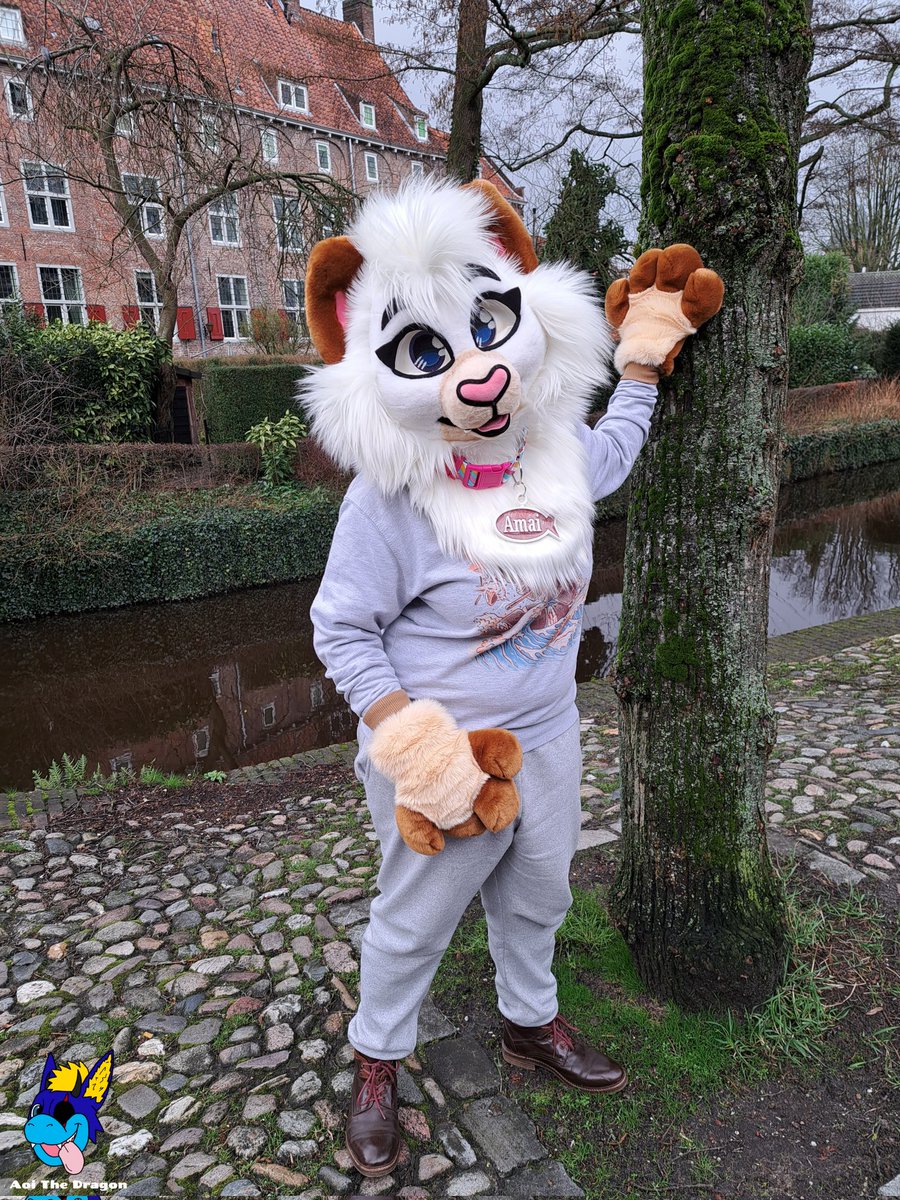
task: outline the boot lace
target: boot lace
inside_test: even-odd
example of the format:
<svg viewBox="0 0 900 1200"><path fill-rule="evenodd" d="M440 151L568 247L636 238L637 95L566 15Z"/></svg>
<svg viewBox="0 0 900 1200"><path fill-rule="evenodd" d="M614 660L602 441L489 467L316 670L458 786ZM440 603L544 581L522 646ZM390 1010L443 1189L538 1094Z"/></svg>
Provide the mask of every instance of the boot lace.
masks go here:
<svg viewBox="0 0 900 1200"><path fill-rule="evenodd" d="M382 1120L386 1115L381 1102L387 1103L391 1089L396 1079L397 1063L380 1060L370 1062L360 1059L359 1064L363 1084L358 1095L357 1106L360 1111L373 1101Z"/></svg>
<svg viewBox="0 0 900 1200"><path fill-rule="evenodd" d="M580 1029L558 1014L549 1025L552 1041L568 1050L574 1049L574 1043L570 1034L580 1034Z"/></svg>

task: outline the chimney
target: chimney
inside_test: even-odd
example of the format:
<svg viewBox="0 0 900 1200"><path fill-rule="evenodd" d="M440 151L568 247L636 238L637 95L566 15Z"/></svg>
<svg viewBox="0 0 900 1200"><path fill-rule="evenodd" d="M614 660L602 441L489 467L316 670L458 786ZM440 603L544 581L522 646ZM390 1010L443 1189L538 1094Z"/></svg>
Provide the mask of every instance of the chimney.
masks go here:
<svg viewBox="0 0 900 1200"><path fill-rule="evenodd" d="M374 29L374 17L373 0L343 0L342 13L344 22L356 25L365 39L374 42L375 38Z"/></svg>

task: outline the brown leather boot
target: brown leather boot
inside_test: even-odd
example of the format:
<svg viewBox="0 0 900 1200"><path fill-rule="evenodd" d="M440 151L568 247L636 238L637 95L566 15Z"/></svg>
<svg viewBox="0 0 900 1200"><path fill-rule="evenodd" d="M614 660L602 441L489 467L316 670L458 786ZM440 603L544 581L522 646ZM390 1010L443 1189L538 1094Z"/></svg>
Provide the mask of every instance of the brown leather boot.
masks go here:
<svg viewBox="0 0 900 1200"><path fill-rule="evenodd" d="M537 1027L523 1027L503 1018L502 1056L507 1063L528 1070L534 1070L536 1066L545 1067L570 1087L590 1092L617 1092L624 1088L628 1081L624 1067L570 1034L580 1033L578 1029L558 1015L549 1024Z"/></svg>
<svg viewBox="0 0 900 1200"><path fill-rule="evenodd" d="M366 1177L378 1177L389 1173L397 1163L402 1148L398 1117L397 1083L397 1062L371 1059L355 1051L356 1066L345 1133L345 1144L357 1170Z"/></svg>

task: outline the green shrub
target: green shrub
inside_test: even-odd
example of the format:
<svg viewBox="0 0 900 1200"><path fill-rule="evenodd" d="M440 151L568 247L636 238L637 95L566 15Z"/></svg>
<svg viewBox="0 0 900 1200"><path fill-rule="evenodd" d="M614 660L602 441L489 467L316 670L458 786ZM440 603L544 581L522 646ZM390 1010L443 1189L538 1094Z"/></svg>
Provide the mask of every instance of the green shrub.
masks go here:
<svg viewBox="0 0 900 1200"><path fill-rule="evenodd" d="M859 469L900 458L900 421L887 419L850 426L823 429L812 433L793 436L787 440L781 477L784 481L804 479L831 472Z"/></svg>
<svg viewBox="0 0 900 1200"><path fill-rule="evenodd" d="M296 409L295 396L298 382L307 372L305 365L294 363L228 366L223 363L213 363L205 370L202 385L202 404L210 441L215 443L245 441L248 429L266 419L278 421L286 409Z"/></svg>
<svg viewBox="0 0 900 1200"><path fill-rule="evenodd" d="M849 284L850 261L842 252L835 251L819 254L809 254L804 257L804 275L794 294L791 309L791 326L808 326L823 323L848 325L853 315Z"/></svg>
<svg viewBox="0 0 900 1200"><path fill-rule="evenodd" d="M279 421L274 422L267 419L251 427L247 434L247 441L259 447L265 484L270 489L291 483L294 475L294 465L298 441L307 435L307 427L296 414L286 411Z"/></svg>
<svg viewBox="0 0 900 1200"><path fill-rule="evenodd" d="M0 322L0 343L7 354L15 355L22 364L24 376L34 379L34 389L42 388L48 373L67 385L57 389L53 404L52 421L63 440L84 443L119 443L146 439L151 432L153 401L161 364L169 359L169 350L142 324L128 330L116 330L101 321L82 326L53 323L45 327L9 313Z"/></svg>
<svg viewBox="0 0 900 1200"><path fill-rule="evenodd" d="M865 351L850 326L822 323L793 327L789 333L790 365L789 387L816 386L862 378L874 377L874 369L865 362Z"/></svg>
<svg viewBox="0 0 900 1200"><path fill-rule="evenodd" d="M9 544L0 554L0 621L27 619L53 613L84 611L139 603L186 599L269 583L293 581L317 574L325 566L340 501L322 491L290 491L260 506L244 507L225 506L215 491L192 497L187 509L162 499L130 528L107 528L101 532L83 531L77 542L69 539L52 555L46 546L24 536Z"/></svg>
<svg viewBox="0 0 900 1200"><path fill-rule="evenodd" d="M889 327L884 334L878 366L880 374L887 377L900 376L900 320Z"/></svg>

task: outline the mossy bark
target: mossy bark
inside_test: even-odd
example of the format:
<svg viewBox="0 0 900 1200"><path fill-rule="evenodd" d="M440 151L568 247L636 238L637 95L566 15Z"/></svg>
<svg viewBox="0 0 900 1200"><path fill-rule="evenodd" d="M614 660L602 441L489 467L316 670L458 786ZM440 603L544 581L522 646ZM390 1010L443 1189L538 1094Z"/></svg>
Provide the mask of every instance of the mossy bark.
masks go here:
<svg viewBox="0 0 900 1200"><path fill-rule="evenodd" d="M802 265L795 203L799 138L812 51L807 6L800 0L645 1L642 7L645 82L642 247L690 241L726 282L724 310L681 353L671 380L663 381L648 443L633 473L616 687L622 709L623 857L611 899L613 913L647 987L687 1008L750 1006L770 996L784 968L787 940L781 887L768 857L763 812L765 766L776 733L765 682L769 568L783 440L782 418L787 382L788 297Z"/></svg>

